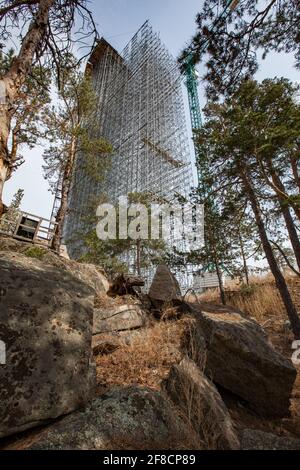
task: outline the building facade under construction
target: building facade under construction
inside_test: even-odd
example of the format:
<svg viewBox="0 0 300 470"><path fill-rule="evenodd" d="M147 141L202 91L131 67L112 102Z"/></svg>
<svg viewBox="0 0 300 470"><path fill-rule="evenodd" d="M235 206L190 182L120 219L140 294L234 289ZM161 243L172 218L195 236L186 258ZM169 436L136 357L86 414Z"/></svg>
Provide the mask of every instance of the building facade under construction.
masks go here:
<svg viewBox="0 0 300 470"><path fill-rule="evenodd" d="M71 256L78 255L76 242L71 242L75 234L83 230L87 231L87 213L92 202L104 194L111 202L116 202L119 196L123 196L129 193L150 193L171 202L178 194L185 196L189 193L193 180L182 88L182 79L177 62L171 55L161 41L158 34L154 32L150 24L146 22L130 41L122 53L118 53L105 39L101 39L91 55L88 63L97 97L97 111L93 125L93 132L96 136L105 138L113 147L113 153L110 159L110 164L104 179L93 178L83 170L85 155L80 155L77 159L69 203L69 209L64 234Z"/></svg>

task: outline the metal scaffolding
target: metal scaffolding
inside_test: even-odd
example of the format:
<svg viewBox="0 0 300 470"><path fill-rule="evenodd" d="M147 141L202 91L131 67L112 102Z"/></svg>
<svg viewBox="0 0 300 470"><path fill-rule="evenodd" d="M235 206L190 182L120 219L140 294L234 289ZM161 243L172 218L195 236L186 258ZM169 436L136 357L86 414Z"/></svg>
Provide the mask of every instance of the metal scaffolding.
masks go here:
<svg viewBox="0 0 300 470"><path fill-rule="evenodd" d="M149 192L168 201L174 200L176 194L187 196L193 183L189 144L187 133L180 71L176 61L170 54L150 25L148 20L133 37L120 55L105 39L101 39L91 55L88 65L97 95L97 113L92 131L98 137L103 137L112 144L114 150L110 167L103 182L90 177L83 171L84 155L79 156L76 163L69 204L69 210L64 235L66 240L71 240L75 232L86 229L86 212L91 200L104 193L114 203L118 197L135 192ZM69 243L68 248L72 257L76 253L76 244Z"/></svg>

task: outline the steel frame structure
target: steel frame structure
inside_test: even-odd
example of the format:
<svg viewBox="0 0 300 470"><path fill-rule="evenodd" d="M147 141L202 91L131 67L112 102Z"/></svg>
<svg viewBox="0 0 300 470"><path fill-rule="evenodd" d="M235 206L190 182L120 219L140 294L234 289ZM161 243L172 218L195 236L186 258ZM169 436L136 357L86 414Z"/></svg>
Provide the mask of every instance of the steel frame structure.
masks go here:
<svg viewBox="0 0 300 470"><path fill-rule="evenodd" d="M77 158L69 202L69 210L64 232L66 242L72 238L76 232L87 229L84 217L91 200L104 194L111 202L116 202L118 197L134 192L147 192L168 201L174 200L177 194L187 196L193 183L192 169L183 98L181 74L177 64L147 20L120 54L102 37L89 59L88 68L91 73L97 97L97 111L91 131L97 137L103 137L112 144L114 150L110 167L103 182L92 179L84 171L84 154ZM78 255L76 243L67 243L69 253L73 256Z"/></svg>

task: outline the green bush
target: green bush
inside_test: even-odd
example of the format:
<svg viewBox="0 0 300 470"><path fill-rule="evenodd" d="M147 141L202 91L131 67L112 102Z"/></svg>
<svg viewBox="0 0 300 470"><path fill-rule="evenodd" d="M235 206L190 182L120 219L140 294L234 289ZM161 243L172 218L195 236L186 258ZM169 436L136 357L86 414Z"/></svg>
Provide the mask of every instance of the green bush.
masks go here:
<svg viewBox="0 0 300 470"><path fill-rule="evenodd" d="M46 251L42 248L37 246L33 246L29 248L23 253L28 257L29 257L41 260L46 253Z"/></svg>

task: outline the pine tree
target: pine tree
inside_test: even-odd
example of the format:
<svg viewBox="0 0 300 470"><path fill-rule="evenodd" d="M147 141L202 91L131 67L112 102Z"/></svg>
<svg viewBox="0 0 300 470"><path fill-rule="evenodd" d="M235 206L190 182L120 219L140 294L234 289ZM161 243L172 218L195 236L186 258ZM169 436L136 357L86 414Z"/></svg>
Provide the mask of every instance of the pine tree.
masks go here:
<svg viewBox="0 0 300 470"><path fill-rule="evenodd" d="M300 67L300 46L299 36L300 12L298 0L241 0L234 2L230 9L228 0L205 0L201 10L196 18L197 30L189 47L183 51L179 61L183 66L187 56L191 54L195 63L205 61L206 71L205 78L208 96L217 100L222 95L231 95L242 81L253 76L258 69L261 50L264 59L269 52L279 52L294 53L297 68Z"/></svg>
<svg viewBox="0 0 300 470"><path fill-rule="evenodd" d="M44 151L44 168L45 176L54 192L59 184L61 192L61 201L56 217L57 227L52 246L54 250L58 251L61 243L63 225L67 212L68 202L75 162L78 154L84 155L84 166L80 169L93 179L102 179L109 166L110 161L108 156L112 151L112 146L102 138L97 137L97 130L94 129L96 105L96 99L91 79L89 75L81 73L80 66L76 64L76 59L72 55L67 54L60 66L60 81L58 88L58 103L44 113L43 120L47 137L50 143L49 148Z"/></svg>
<svg viewBox="0 0 300 470"><path fill-rule="evenodd" d="M20 1L1 1L0 8L0 40L2 49L6 49L5 44L10 43L11 37L19 47L15 57L7 69L0 74L1 99L0 106L0 218L4 208L2 199L4 184L9 177L15 165L14 154L10 152L9 147L14 110L17 102L22 97L22 88L31 75L35 67L40 67L59 69L62 55L71 51L74 43L79 40L81 45L84 46L85 41L94 40L98 37L94 21L86 0L71 0L67 1L53 0L24 0Z"/></svg>
<svg viewBox="0 0 300 470"><path fill-rule="evenodd" d="M4 234L12 236L14 233L19 219L21 214L20 208L21 206L22 200L24 196L24 189L19 189L15 194L7 210L0 220L0 232L4 233Z"/></svg>
<svg viewBox="0 0 300 470"><path fill-rule="evenodd" d="M293 209L298 200L295 194L289 194L282 206L282 199L270 178L272 178L269 162L277 175L285 186L287 181L296 192L296 186L291 182L292 172L288 164L283 162L283 156L294 147L289 137L297 130L299 124L298 119L288 119L288 129L283 126L284 117L289 116L290 100L285 99L292 89L288 83L285 87L284 82L276 80L268 80L259 85L253 81L245 81L232 97L227 99L221 104L210 103L206 109L206 122L198 137L199 144L204 148L214 187L225 200L228 196L231 202L233 190L237 201L245 203L252 212L260 242L289 317L295 336L300 338L300 322L299 317L290 295L286 281L281 271L271 242L276 234L274 227L274 217L280 216L281 224L280 231L284 229L283 221L285 222L296 257L297 253L285 216L286 209ZM291 224L296 229L296 222L291 215ZM280 93L274 93L283 88L285 92L284 96Z"/></svg>

